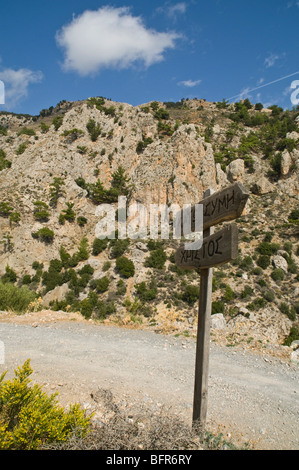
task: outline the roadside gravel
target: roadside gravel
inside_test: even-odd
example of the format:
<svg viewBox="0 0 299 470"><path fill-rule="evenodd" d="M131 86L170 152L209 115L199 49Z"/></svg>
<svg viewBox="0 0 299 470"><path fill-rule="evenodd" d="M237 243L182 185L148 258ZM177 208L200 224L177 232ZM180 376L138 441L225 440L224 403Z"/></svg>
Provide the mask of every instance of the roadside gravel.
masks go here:
<svg viewBox="0 0 299 470"><path fill-rule="evenodd" d="M0 314L0 337L5 349L5 361L0 366L0 373L8 369L7 377L12 377L15 368L23 364L30 357L33 370L32 381L43 385L45 391L51 393L58 391L61 404L79 402L88 408L91 404L90 394L99 388L111 390L117 399L131 403L138 401L154 407L165 405L170 408L170 413L177 414L191 423L194 379L195 339L165 335L139 329L130 329L91 323L72 316L73 322L68 315L61 321L33 321ZM298 378L299 366L275 357L268 357L243 350L225 347L211 343L209 374L208 413L207 427L211 430L221 432L238 444L250 442L254 449L272 449L299 450L299 393Z"/></svg>

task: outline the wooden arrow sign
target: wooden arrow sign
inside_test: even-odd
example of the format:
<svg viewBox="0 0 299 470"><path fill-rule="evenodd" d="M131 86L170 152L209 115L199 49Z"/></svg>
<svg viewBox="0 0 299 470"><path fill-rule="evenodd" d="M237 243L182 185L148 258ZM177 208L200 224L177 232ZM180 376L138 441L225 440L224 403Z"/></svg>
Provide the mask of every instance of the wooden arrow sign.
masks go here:
<svg viewBox="0 0 299 470"><path fill-rule="evenodd" d="M223 229L203 239L202 247L198 250L185 250L183 244L177 251L175 257L175 261L178 267L186 270L195 269L204 269L223 264L232 260L238 256L238 229L237 224L233 223L228 225Z"/></svg>
<svg viewBox="0 0 299 470"><path fill-rule="evenodd" d="M203 205L203 231L210 227L225 221L233 220L241 216L245 207L247 201L249 197L249 193L243 185L242 183L238 182L220 191L214 193L201 201L202 202L197 203ZM195 231L195 207L191 206L191 228L190 232L188 227L184 227L184 235L189 235L187 234ZM183 217L181 217L181 223L183 229Z"/></svg>

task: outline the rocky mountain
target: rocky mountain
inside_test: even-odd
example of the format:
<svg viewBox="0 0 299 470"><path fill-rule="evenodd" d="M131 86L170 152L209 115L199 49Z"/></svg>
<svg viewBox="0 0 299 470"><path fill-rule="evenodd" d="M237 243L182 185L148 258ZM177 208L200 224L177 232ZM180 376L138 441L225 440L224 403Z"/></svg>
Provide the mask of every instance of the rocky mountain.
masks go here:
<svg viewBox="0 0 299 470"><path fill-rule="evenodd" d="M298 339L299 291L299 249L298 234L299 206L299 110L285 111L275 105L265 110L259 102L255 106L248 100L232 104L226 102L210 103L204 100L182 100L178 102L153 102L136 106L97 97L77 102L61 102L35 116L0 113L0 271L2 289L14 286L15 299L21 290L28 302L21 302L19 310L47 308L59 311L78 311L88 318L134 324L148 325L160 331L170 328L179 334L192 335L196 327L196 304L199 282L198 272L183 272L173 262L178 240L150 240L96 239L96 228L99 218L96 209L101 202L117 205L118 195L126 196L128 203L180 205L199 202L207 188L218 190L236 181L241 181L250 192L250 198L243 215L237 220L240 234L239 257L233 262L214 269L213 296L213 334L229 344L245 343L249 346L268 348ZM3 293L0 309L5 310L13 307L6 298Z"/></svg>

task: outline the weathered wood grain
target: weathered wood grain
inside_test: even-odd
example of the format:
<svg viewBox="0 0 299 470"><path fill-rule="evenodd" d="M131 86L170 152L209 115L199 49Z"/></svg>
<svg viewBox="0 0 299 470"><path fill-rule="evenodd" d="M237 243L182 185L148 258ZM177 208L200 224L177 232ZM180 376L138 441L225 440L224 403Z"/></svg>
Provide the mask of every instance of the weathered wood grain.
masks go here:
<svg viewBox="0 0 299 470"><path fill-rule="evenodd" d="M185 250L184 245L178 248L175 255L175 261L178 267L186 270L195 269L205 269L213 266L217 266L233 260L238 256L238 226L233 222L221 230L203 239L202 247L198 250Z"/></svg>
<svg viewBox="0 0 299 470"><path fill-rule="evenodd" d="M197 204L203 204L203 231L210 227L225 221L233 220L241 216L244 210L246 204L249 197L249 193L242 183L238 182L222 190L212 194ZM181 233L187 236L190 229L190 227L183 227L183 211L181 211L181 218L177 220L181 225ZM190 233L195 231L195 206L191 206L191 230Z"/></svg>

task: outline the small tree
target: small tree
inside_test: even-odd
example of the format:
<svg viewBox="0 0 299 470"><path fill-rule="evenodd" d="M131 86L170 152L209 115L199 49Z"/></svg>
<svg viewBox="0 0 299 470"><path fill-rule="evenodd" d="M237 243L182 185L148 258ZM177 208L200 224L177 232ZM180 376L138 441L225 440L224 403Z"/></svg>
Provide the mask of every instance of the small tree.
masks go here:
<svg viewBox="0 0 299 470"><path fill-rule="evenodd" d="M39 200L34 202L33 201L34 207L34 218L39 221L41 222L45 222L48 221L50 214L48 211L48 205L44 202Z"/></svg>
<svg viewBox="0 0 299 470"><path fill-rule="evenodd" d="M89 119L88 123L87 123L86 127L88 131L92 141L95 142L100 134L101 134L101 129L100 124L95 122L93 119Z"/></svg>
<svg viewBox="0 0 299 470"><path fill-rule="evenodd" d="M35 232L32 233L32 237L41 241L47 244L49 244L53 242L54 236L54 232L50 229L46 227L45 227Z"/></svg>
<svg viewBox="0 0 299 470"><path fill-rule="evenodd" d="M53 181L50 186L50 204L52 207L56 207L59 197L62 197L65 193L63 187L65 183L61 177L55 177Z"/></svg>
<svg viewBox="0 0 299 470"><path fill-rule="evenodd" d="M135 270L134 263L130 260L124 256L117 258L116 263L116 269L122 277L128 278L134 276L135 272Z"/></svg>

